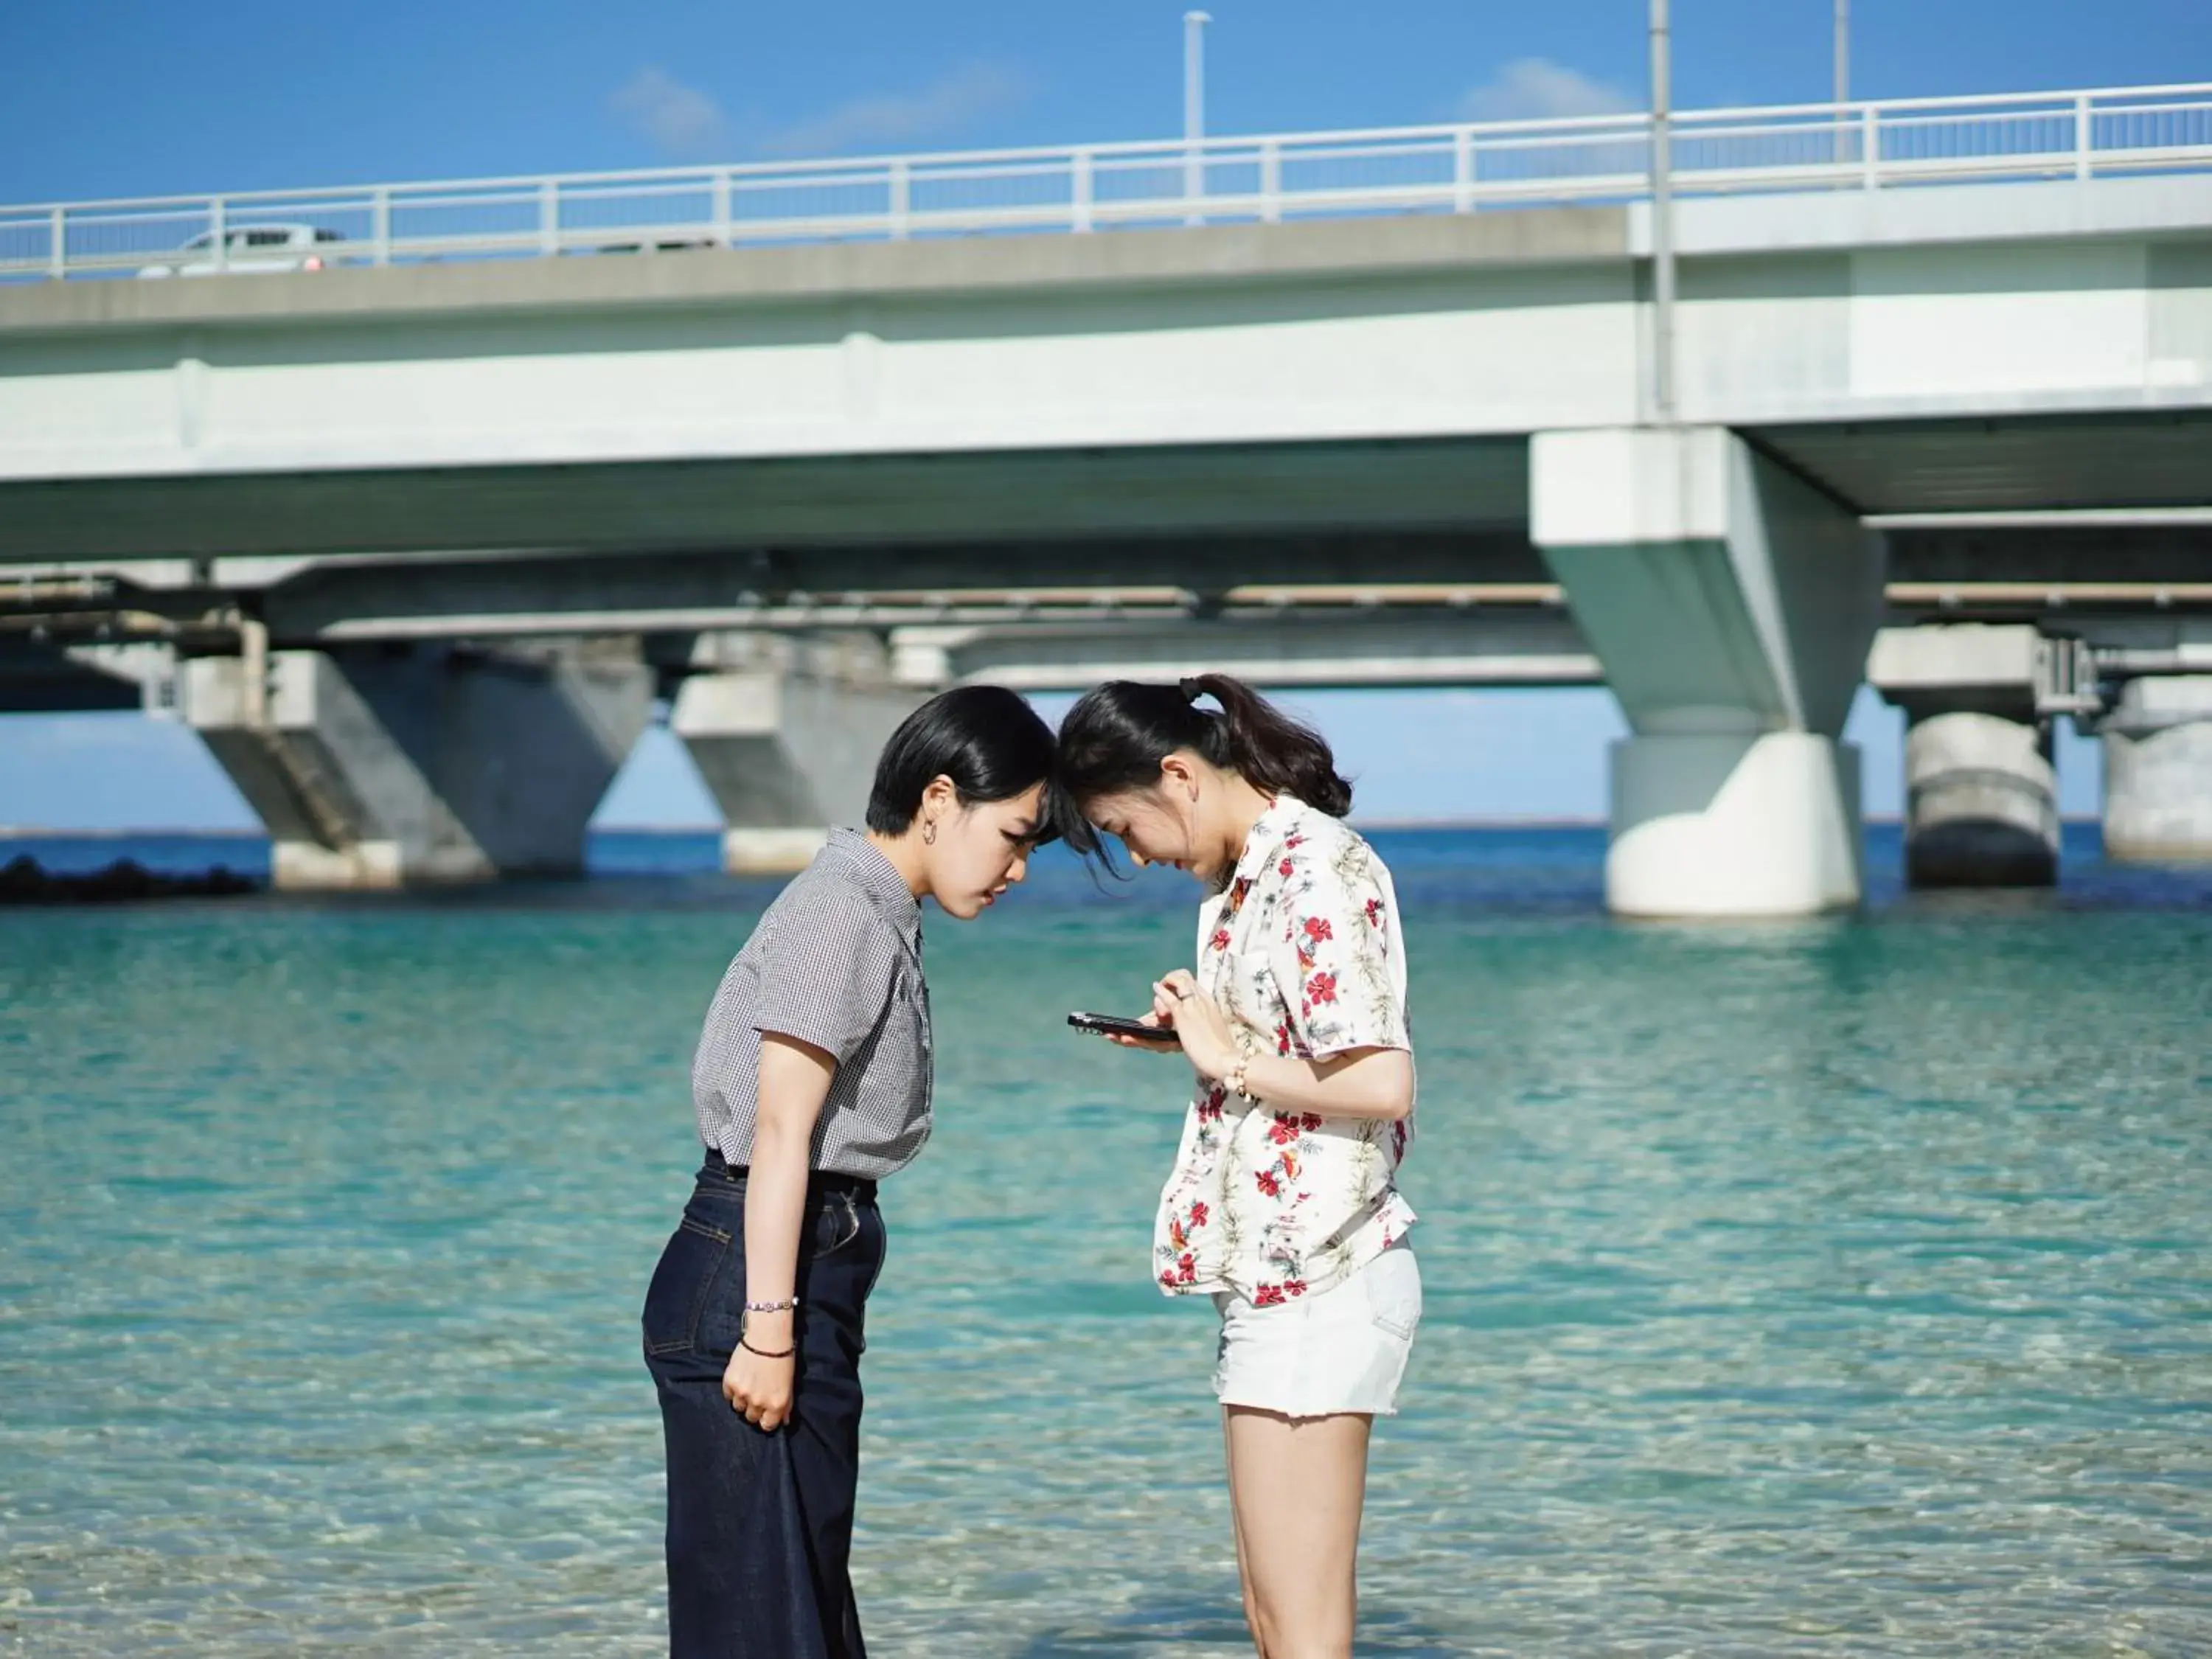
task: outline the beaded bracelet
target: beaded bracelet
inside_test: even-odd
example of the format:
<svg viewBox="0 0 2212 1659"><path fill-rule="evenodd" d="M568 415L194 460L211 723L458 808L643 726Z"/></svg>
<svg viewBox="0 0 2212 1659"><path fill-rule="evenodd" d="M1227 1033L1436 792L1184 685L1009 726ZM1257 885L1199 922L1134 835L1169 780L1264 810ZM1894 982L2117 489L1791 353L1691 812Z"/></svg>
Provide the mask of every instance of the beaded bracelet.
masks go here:
<svg viewBox="0 0 2212 1659"><path fill-rule="evenodd" d="M1249 1090L1247 1074L1249 1063L1255 1056L1255 1043L1246 1028L1240 1026L1236 1030L1234 1039L1237 1053L1237 1062L1223 1082L1229 1091L1247 1101L1256 1103L1256 1098Z"/></svg>
<svg viewBox="0 0 2212 1659"><path fill-rule="evenodd" d="M744 1311L766 1313L796 1310L799 1304L799 1299L794 1296L787 1298L766 1301L747 1301L743 1305Z"/></svg>

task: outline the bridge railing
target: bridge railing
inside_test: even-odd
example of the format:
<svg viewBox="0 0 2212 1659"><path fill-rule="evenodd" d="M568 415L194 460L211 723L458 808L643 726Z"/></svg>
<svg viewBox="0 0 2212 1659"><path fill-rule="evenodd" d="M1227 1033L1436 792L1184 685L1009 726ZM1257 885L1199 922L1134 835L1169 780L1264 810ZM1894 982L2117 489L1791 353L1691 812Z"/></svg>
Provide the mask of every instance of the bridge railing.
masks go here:
<svg viewBox="0 0 2212 1659"><path fill-rule="evenodd" d="M0 281L538 257L613 256L685 248L1053 232L1631 202L1647 194L1650 131L1643 112L1571 118L770 163L0 207ZM1680 195L1925 188L1955 183L2212 171L2212 83L2146 88L1686 112L1672 123L1673 187ZM320 237L301 246L276 242L280 227Z"/></svg>

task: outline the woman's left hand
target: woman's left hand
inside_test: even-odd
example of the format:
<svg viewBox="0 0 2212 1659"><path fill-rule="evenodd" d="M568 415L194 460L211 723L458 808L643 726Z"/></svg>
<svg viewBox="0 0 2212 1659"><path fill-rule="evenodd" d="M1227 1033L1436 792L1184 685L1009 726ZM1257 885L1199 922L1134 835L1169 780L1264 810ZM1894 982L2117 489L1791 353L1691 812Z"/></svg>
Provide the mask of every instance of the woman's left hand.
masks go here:
<svg viewBox="0 0 2212 1659"><path fill-rule="evenodd" d="M1218 1005L1198 989L1194 975L1188 969L1176 969L1154 984L1154 1012L1163 1024L1172 1025L1181 1040L1183 1053L1201 1076L1212 1081L1224 1079L1236 1067L1238 1055L1229 1020Z"/></svg>

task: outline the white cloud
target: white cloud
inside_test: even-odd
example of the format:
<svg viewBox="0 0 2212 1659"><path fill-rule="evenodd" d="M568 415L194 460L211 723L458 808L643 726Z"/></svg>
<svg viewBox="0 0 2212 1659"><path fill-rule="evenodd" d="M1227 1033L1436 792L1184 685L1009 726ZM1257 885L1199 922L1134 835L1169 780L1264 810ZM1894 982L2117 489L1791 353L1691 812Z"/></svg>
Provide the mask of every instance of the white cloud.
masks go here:
<svg viewBox="0 0 2212 1659"><path fill-rule="evenodd" d="M1459 112L1462 119L1482 121L1550 119L1626 112L1642 106L1619 89L1566 66L1541 58L1525 58L1506 64L1488 81L1471 90L1460 101Z"/></svg>
<svg viewBox="0 0 2212 1659"><path fill-rule="evenodd" d="M610 96L610 108L663 152L678 156L696 156L711 151L726 141L729 124L720 106L708 94L679 82L656 65L641 68Z"/></svg>
<svg viewBox="0 0 2212 1659"><path fill-rule="evenodd" d="M1021 71L1003 64L979 62L952 70L913 93L878 94L849 100L817 115L763 134L759 147L767 153L787 155L823 155L908 146L967 128L981 119L1021 104L1030 94L1030 82Z"/></svg>

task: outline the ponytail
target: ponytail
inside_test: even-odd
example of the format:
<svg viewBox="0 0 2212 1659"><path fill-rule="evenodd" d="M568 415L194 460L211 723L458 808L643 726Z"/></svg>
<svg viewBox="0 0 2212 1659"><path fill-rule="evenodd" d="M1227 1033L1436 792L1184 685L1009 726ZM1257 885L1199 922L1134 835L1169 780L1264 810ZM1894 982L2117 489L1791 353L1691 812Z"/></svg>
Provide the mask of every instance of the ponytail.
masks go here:
<svg viewBox="0 0 2212 1659"><path fill-rule="evenodd" d="M1289 717L1244 683L1225 674L1208 673L1185 678L1175 686L1116 680L1097 686L1079 699L1060 726L1054 817L1069 844L1083 853L1097 851L1099 841L1080 810L1085 802L1126 789L1157 786L1161 762L1177 750L1188 750L1268 793L1288 793L1323 812L1342 818L1352 808L1352 786L1337 772L1331 750L1318 732ZM1216 714L1194 706L1200 696L1212 696L1221 710Z"/></svg>
<svg viewBox="0 0 2212 1659"><path fill-rule="evenodd" d="M1317 732L1288 716L1239 679L1224 674L1207 673L1185 678L1178 687L1188 702L1201 695L1212 696L1223 711L1218 717L1199 714L1222 735L1228 767L1265 793L1286 793L1331 816L1343 818L1352 808L1352 785L1337 773L1331 749Z"/></svg>

